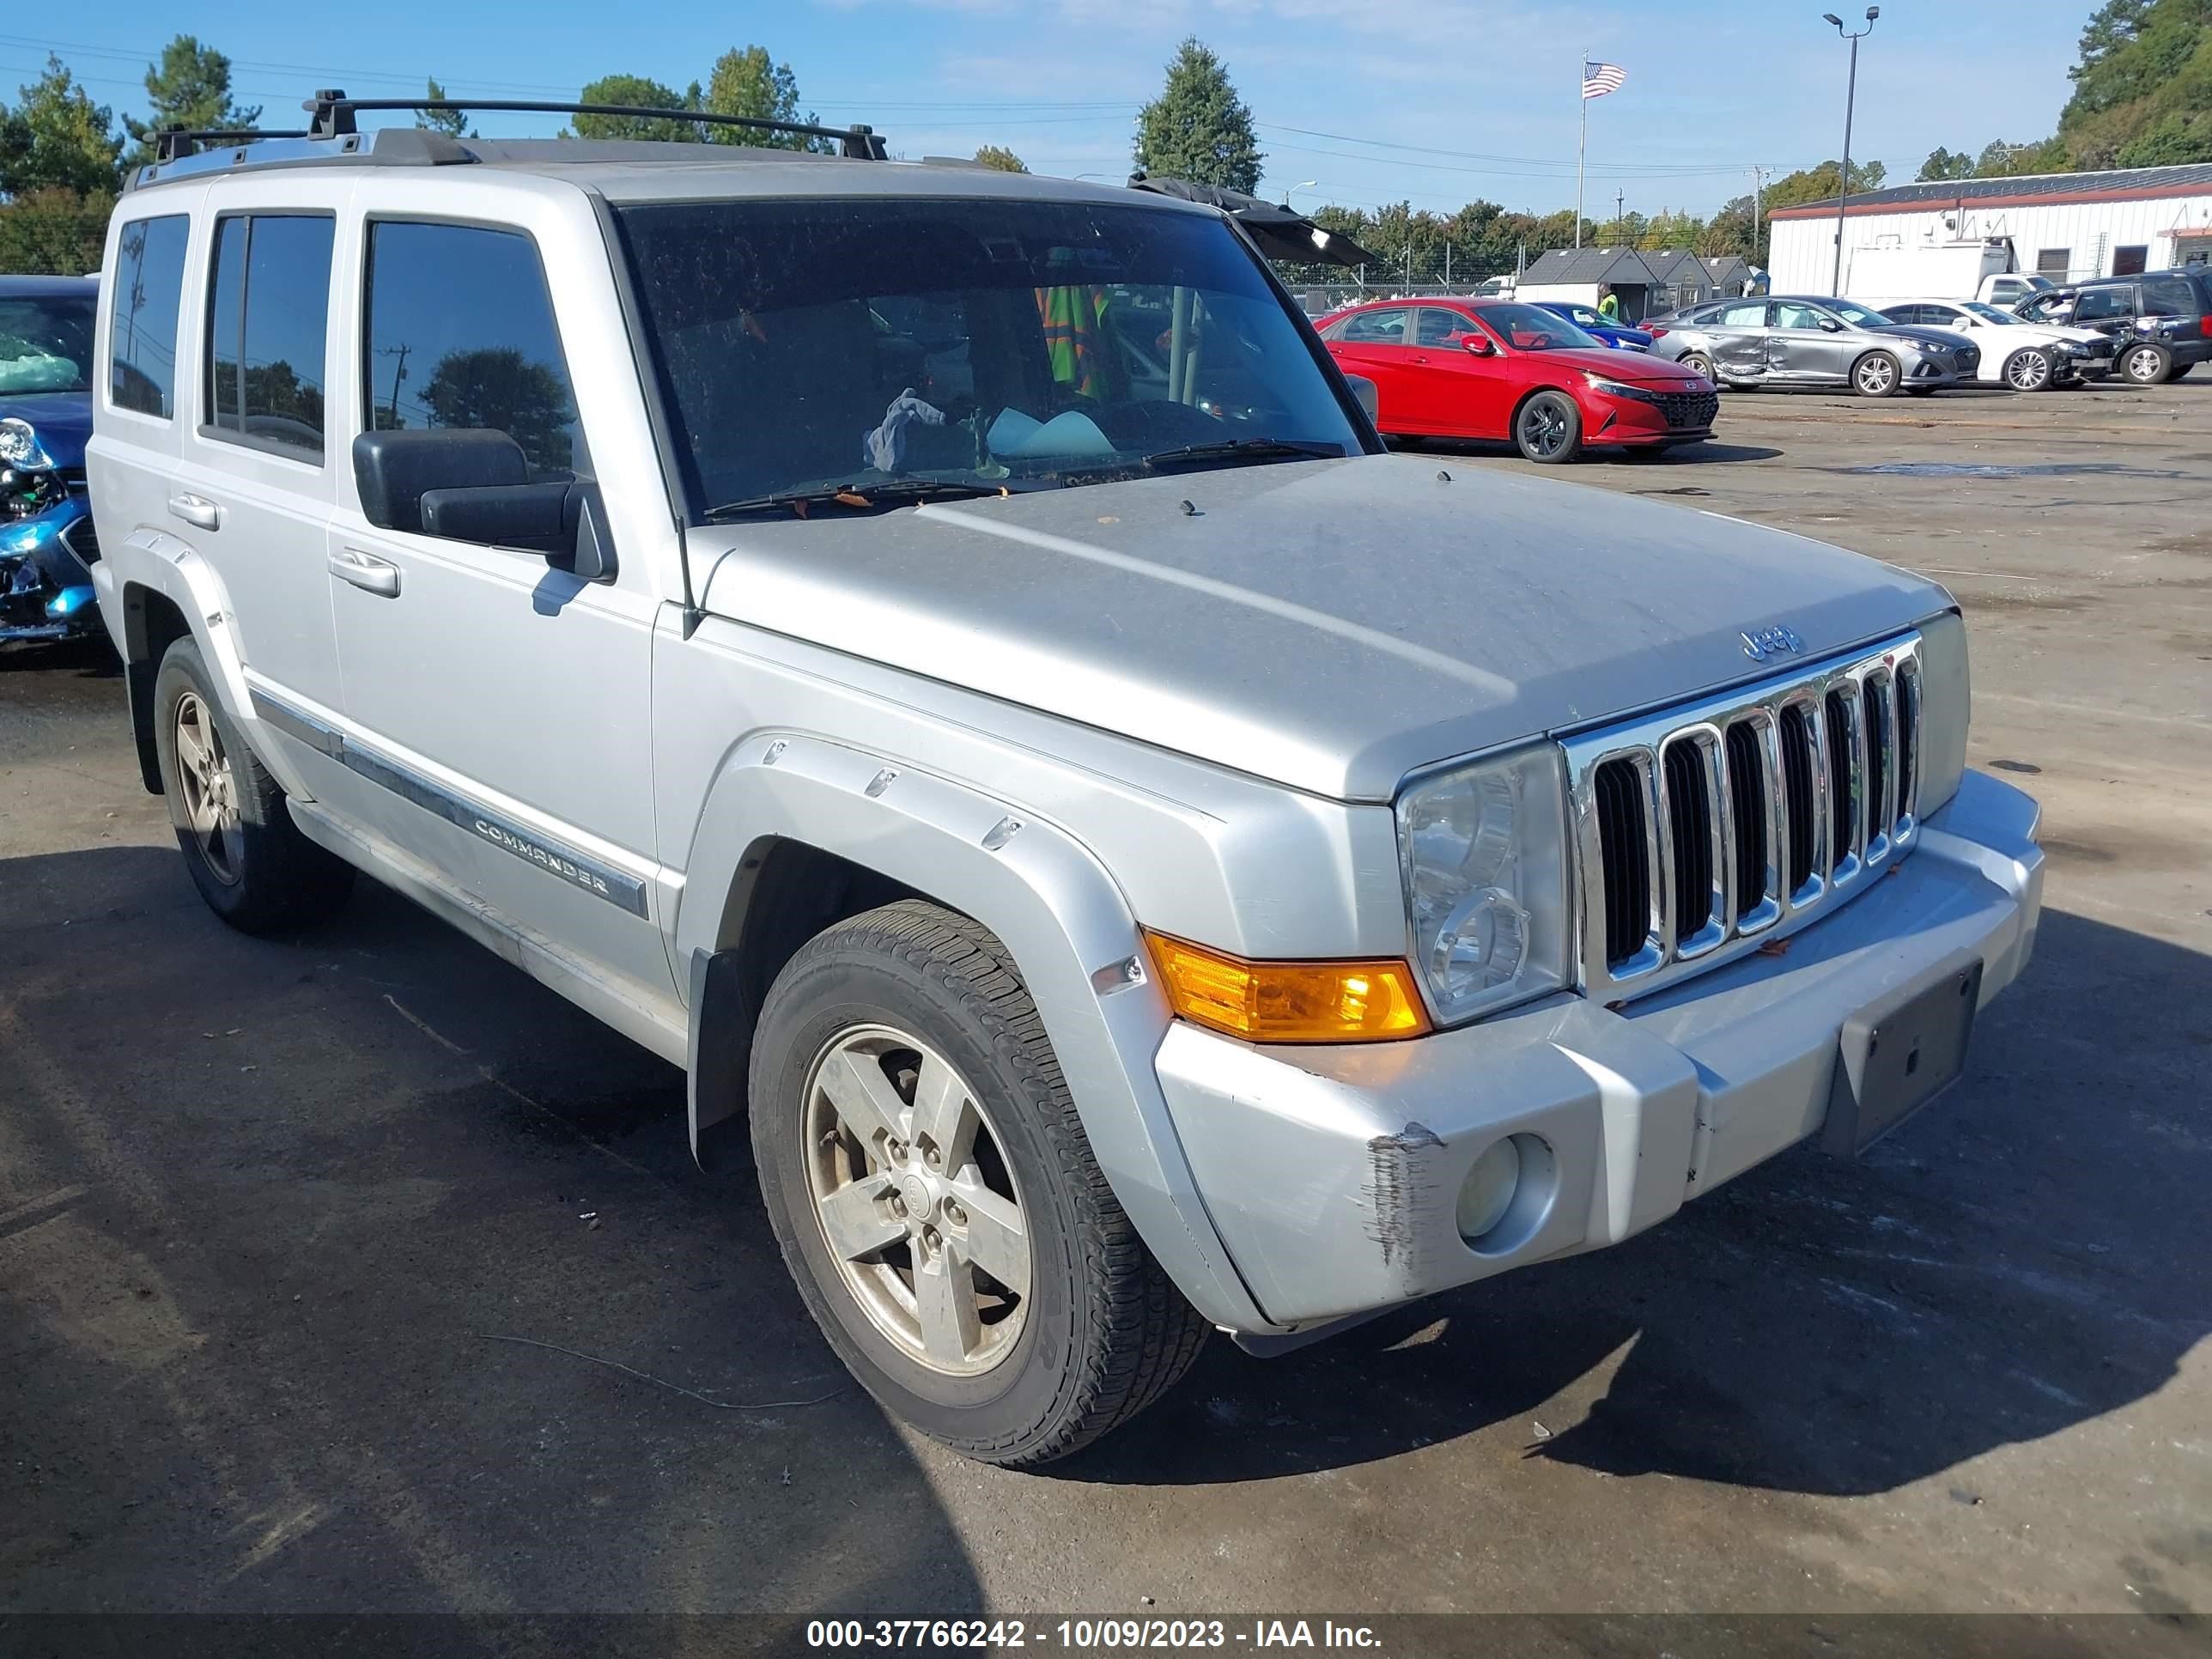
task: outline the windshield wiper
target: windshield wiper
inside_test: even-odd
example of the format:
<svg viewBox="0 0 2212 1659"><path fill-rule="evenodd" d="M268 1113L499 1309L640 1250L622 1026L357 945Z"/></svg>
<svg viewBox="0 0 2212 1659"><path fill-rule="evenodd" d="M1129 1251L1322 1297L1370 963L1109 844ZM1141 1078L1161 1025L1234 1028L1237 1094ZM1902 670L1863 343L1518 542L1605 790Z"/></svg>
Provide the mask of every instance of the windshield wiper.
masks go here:
<svg viewBox="0 0 2212 1659"><path fill-rule="evenodd" d="M702 518L709 523L781 508L804 518L811 507L832 505L858 510L872 510L936 500L956 500L996 496L1012 493L1006 484L921 479L903 479L861 483L858 483L775 492L720 505L707 510Z"/></svg>
<svg viewBox="0 0 2212 1659"><path fill-rule="evenodd" d="M1343 446L1335 443L1267 438L1238 438L1179 447L1149 453L1140 458L1146 467L1216 462L1264 464L1271 461L1320 459L1341 459L1345 453Z"/></svg>

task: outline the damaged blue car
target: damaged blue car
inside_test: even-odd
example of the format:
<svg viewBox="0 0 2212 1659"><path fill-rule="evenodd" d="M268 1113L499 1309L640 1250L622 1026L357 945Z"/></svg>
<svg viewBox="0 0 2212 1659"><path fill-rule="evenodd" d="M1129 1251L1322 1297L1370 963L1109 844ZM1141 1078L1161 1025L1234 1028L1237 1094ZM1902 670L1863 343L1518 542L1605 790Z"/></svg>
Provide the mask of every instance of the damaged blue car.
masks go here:
<svg viewBox="0 0 2212 1659"><path fill-rule="evenodd" d="M98 281L89 277L0 276L0 641L57 640L98 631L95 598L89 567L99 556L86 486L85 448L91 428L90 392Z"/></svg>

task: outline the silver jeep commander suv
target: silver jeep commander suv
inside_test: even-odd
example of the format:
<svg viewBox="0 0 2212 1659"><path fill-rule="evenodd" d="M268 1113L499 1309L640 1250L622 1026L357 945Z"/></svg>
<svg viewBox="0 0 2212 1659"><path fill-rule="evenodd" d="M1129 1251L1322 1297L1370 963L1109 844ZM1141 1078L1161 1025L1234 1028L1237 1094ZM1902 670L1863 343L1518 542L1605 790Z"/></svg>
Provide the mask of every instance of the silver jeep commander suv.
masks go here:
<svg viewBox="0 0 2212 1659"><path fill-rule="evenodd" d="M1035 1465L1084 1446L1170 1388L1213 1327L1265 1352L1411 1299L1627 1237L1795 1142L1852 1155L1959 1074L1976 1011L2027 962L2041 894L2034 803L1965 767L1969 704L1966 631L1946 592L1899 568L1717 515L1391 453L1232 211L1128 189L888 160L863 128L835 155L677 143L483 141L355 126L359 103L322 94L311 137L168 155L137 173L109 234L91 470L100 611L123 653L146 785L167 799L190 874L218 915L250 932L284 932L332 909L358 870L400 890L688 1073L693 1149L709 1162L745 1135L785 1259L832 1346L888 1410L978 1459Z"/></svg>

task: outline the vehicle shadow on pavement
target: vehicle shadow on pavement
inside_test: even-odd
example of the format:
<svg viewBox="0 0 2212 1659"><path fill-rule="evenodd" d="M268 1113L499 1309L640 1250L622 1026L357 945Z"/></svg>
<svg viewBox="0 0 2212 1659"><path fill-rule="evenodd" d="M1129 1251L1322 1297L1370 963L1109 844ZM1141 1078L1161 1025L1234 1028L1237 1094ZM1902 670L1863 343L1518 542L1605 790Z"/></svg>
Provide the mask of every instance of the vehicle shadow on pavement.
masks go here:
<svg viewBox="0 0 2212 1659"><path fill-rule="evenodd" d="M245 939L206 913L173 848L117 847L0 863L0 1464L11 1473L0 1539L9 1612L777 1613L793 1648L810 1614L971 1614L983 1599L969 1555L907 1446L830 1353L790 1284L747 1172L702 1176L685 1149L681 1075L389 891L365 881L336 921L295 940ZM647 1628L574 1631L577 1650L679 1651ZM442 1651L500 1651L514 1631L498 1623L442 1630Z"/></svg>
<svg viewBox="0 0 2212 1659"><path fill-rule="evenodd" d="M1812 1494L1871 1494L1939 1474L1997 1446L2048 1436L2157 1391L2212 1328L2212 1254L2203 1249L2203 1194L2212 1186L2212 1130L2203 1097L2212 1051L2212 957L2072 915L2046 912L2031 969L1982 1016L1966 1079L1856 1163L1839 1163L1804 1147L1752 1171L1624 1246L1475 1284L1281 1359L1255 1360L1219 1340L1177 1394L1091 1455L1050 1471L1076 1480L1131 1483L1236 1481L1358 1465L1497 1425L1515 1425L1528 1455L1620 1476L1656 1474Z"/></svg>

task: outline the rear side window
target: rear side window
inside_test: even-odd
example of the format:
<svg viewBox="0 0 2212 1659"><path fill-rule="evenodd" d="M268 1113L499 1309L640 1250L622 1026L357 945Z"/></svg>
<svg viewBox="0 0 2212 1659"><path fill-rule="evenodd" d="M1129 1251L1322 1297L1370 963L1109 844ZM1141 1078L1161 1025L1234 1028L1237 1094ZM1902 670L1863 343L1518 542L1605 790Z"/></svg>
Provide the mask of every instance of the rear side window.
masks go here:
<svg viewBox="0 0 2212 1659"><path fill-rule="evenodd" d="M219 220L210 287L207 423L215 434L319 461L325 452L325 348L334 222L327 216L256 214Z"/></svg>
<svg viewBox="0 0 2212 1659"><path fill-rule="evenodd" d="M2148 316L2169 316L2185 317L2197 315L2203 308L2197 289L2189 277L2178 274L2167 274L2147 277L2142 282L2142 313Z"/></svg>
<svg viewBox="0 0 2212 1659"><path fill-rule="evenodd" d="M189 219L180 215L135 221L123 226L118 240L117 266L109 286L112 300L109 399L113 407L167 420L175 415L175 359Z"/></svg>
<svg viewBox="0 0 2212 1659"><path fill-rule="evenodd" d="M1759 301L1728 307L1720 313L1717 321L1721 325L1732 328L1764 326L1765 323L1767 308L1764 301Z"/></svg>
<svg viewBox="0 0 2212 1659"><path fill-rule="evenodd" d="M1406 308L1389 308L1357 313L1346 320L1338 338L1346 343L1397 345L1405 343L1407 313Z"/></svg>
<svg viewBox="0 0 2212 1659"><path fill-rule="evenodd" d="M501 430L514 439L536 472L568 475L583 465L575 401L540 257L533 242L521 233L449 224L379 221L370 224L363 365L364 428L379 430L439 428Z"/></svg>

